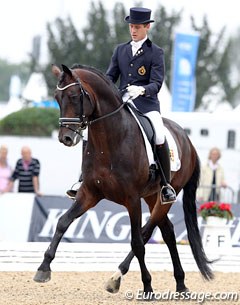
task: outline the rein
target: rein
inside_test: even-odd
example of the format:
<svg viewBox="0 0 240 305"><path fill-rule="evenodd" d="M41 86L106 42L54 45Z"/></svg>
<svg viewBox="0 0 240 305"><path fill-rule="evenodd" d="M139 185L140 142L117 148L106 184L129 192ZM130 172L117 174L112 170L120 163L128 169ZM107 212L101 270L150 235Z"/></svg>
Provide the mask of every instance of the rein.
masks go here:
<svg viewBox="0 0 240 305"><path fill-rule="evenodd" d="M96 122L100 120L104 119L113 115L120 111L125 105L125 103L122 103L117 109L109 113L104 115L101 117L100 117L88 122L88 125L91 125Z"/></svg>
<svg viewBox="0 0 240 305"><path fill-rule="evenodd" d="M83 113L82 116L82 121L81 118L72 118L60 117L59 120L59 126L61 127L65 127L78 134L81 135L81 131L85 129L90 125L94 124L100 120L107 118L115 114L121 110L125 105L126 103L124 102L115 110L100 117L90 121L84 120L86 117ZM64 87L59 87L57 84L56 88L61 91L63 91L68 88L72 86L78 85L80 87L81 91L80 98L82 103L83 101L83 96L86 95L89 97L89 93L84 89L79 79L77 79L77 82L74 82L69 84ZM70 125L79 125L79 126L76 130L70 127Z"/></svg>

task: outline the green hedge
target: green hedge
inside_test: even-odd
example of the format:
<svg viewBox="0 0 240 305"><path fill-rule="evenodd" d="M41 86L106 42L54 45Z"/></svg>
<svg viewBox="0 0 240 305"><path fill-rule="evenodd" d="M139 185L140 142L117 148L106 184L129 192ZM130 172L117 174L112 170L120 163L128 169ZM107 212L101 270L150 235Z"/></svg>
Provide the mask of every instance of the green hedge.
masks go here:
<svg viewBox="0 0 240 305"><path fill-rule="evenodd" d="M52 108L26 108L14 113L7 116L0 121L0 135L7 135L28 136L41 136L39 137L51 136L53 130L58 129L59 110Z"/></svg>

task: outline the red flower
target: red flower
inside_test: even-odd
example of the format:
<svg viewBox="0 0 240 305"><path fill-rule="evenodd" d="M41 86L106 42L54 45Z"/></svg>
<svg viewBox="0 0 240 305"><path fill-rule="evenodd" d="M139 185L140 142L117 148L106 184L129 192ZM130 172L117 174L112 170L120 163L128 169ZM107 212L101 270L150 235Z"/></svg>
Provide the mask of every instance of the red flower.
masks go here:
<svg viewBox="0 0 240 305"><path fill-rule="evenodd" d="M231 211L231 205L227 203L219 203L212 201L211 202L207 202L202 204L199 209L198 211L203 218L205 219L210 216L214 216L222 218L232 219L233 217L233 215Z"/></svg>
<svg viewBox="0 0 240 305"><path fill-rule="evenodd" d="M216 203L212 201L211 202L207 202L203 204L200 206L200 210L205 209L209 209L213 208Z"/></svg>
<svg viewBox="0 0 240 305"><path fill-rule="evenodd" d="M219 204L219 206L220 210L225 211L223 210L230 211L231 209L231 205L226 203L223 203Z"/></svg>

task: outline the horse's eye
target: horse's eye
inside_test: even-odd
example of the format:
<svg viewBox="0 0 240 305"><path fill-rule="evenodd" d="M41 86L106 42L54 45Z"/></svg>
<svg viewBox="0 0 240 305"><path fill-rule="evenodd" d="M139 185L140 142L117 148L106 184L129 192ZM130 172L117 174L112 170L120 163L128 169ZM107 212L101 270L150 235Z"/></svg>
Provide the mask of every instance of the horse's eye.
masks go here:
<svg viewBox="0 0 240 305"><path fill-rule="evenodd" d="M77 98L79 96L76 94L71 94L70 97L73 98Z"/></svg>

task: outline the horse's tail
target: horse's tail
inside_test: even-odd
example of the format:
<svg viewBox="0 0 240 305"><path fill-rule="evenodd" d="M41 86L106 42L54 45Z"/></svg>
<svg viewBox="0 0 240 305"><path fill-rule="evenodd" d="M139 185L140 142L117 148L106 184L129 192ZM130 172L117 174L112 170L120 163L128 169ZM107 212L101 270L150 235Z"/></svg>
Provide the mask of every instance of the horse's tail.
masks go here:
<svg viewBox="0 0 240 305"><path fill-rule="evenodd" d="M186 226L187 230L188 238L194 258L200 271L204 278L208 280L213 279L213 273L209 265L211 262L207 258L203 248L202 241L200 233L198 226L197 214L196 201L196 193L199 182L200 174L200 162L198 156L197 157L195 168L193 173L190 179L184 188L183 197L183 205L185 221Z"/></svg>

